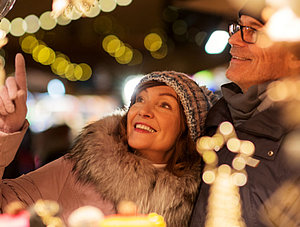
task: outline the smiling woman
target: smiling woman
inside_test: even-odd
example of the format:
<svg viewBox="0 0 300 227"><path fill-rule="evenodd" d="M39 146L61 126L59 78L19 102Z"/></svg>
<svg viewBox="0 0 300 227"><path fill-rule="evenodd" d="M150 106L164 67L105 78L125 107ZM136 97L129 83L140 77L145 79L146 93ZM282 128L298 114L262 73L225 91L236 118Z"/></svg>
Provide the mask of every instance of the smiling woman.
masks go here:
<svg viewBox="0 0 300 227"><path fill-rule="evenodd" d="M154 72L147 75L139 82L131 99L131 104L128 111L122 114L118 113L113 114L87 126L78 137L68 154L30 173L15 179L3 180L1 184L2 201L1 206L2 210L10 201L20 200L28 206L40 199L57 201L62 207L62 218L66 221L71 212L82 206L90 205L100 208L105 215L115 213L117 205L124 200L130 200L136 204L138 213L145 214L154 212L164 217L168 227L187 227L200 181L200 157L196 151L194 142L202 133L207 111L216 100L216 96L205 87L200 87L190 78L186 74L170 71L165 72ZM0 134L1 155L11 156L12 151L16 151L21 138L29 124L25 121L21 131L12 131ZM8 163L1 163L10 158L0 159L0 166L6 166ZM18 76L18 80L25 75Z"/></svg>

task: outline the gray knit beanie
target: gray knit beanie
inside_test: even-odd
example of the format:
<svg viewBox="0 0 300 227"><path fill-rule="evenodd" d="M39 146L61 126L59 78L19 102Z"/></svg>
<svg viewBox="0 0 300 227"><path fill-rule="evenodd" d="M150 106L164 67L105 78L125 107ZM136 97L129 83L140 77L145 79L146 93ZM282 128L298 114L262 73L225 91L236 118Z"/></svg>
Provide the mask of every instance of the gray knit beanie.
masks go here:
<svg viewBox="0 0 300 227"><path fill-rule="evenodd" d="M209 90L204 86L200 86L186 74L173 71L163 71L159 72L153 72L144 76L136 87L135 91L143 84L149 81L157 81L165 83L168 86L174 89L178 96L180 100L183 107L191 137L195 141L199 137L200 137L204 129L204 125L207 113L210 108L217 100L217 96L213 92Z"/></svg>

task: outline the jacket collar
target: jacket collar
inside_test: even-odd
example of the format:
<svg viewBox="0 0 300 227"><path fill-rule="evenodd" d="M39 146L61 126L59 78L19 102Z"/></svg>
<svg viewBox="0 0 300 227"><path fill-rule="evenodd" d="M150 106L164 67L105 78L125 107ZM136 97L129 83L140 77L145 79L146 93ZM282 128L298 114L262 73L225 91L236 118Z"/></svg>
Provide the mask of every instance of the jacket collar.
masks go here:
<svg viewBox="0 0 300 227"><path fill-rule="evenodd" d="M280 109L275 106L267 109L257 114L241 124L236 129L258 136L261 136L269 138L273 140L277 140L281 138L285 134L290 130L282 121L280 114ZM208 114L206 121L206 129L213 127L217 127L224 121L228 121L233 122L229 109L226 102L224 98L221 98L211 109ZM230 84L222 85L231 89L236 92L241 92L241 89L237 85L233 83L228 83Z"/></svg>

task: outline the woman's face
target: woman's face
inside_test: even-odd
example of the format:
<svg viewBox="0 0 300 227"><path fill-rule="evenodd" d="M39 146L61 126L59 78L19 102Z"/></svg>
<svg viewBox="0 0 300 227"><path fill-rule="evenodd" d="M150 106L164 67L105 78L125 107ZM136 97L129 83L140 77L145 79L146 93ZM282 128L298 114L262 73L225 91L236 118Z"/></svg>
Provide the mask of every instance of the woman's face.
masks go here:
<svg viewBox="0 0 300 227"><path fill-rule="evenodd" d="M127 121L127 137L129 146L140 153L141 155L155 163L166 163L169 159L172 153L172 149L181 130L180 123L180 109L176 93L171 87L165 86L156 86L142 90L136 97L135 103L131 107L128 112Z"/></svg>

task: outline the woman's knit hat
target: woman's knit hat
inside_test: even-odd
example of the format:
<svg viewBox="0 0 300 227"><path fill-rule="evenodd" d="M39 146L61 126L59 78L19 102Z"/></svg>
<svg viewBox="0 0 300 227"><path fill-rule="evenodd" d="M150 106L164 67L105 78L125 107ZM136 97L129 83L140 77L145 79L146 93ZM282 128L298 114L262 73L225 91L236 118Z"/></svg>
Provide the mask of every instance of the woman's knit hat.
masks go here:
<svg viewBox="0 0 300 227"><path fill-rule="evenodd" d="M186 74L173 71L163 71L159 72L153 72L144 76L136 87L135 92L140 86L149 81L157 81L165 83L168 86L174 89L178 96L180 100L183 107L191 137L194 141L200 136L204 129L204 125L207 113L210 108L217 100L217 96L213 92L209 90L204 86L200 86Z"/></svg>

